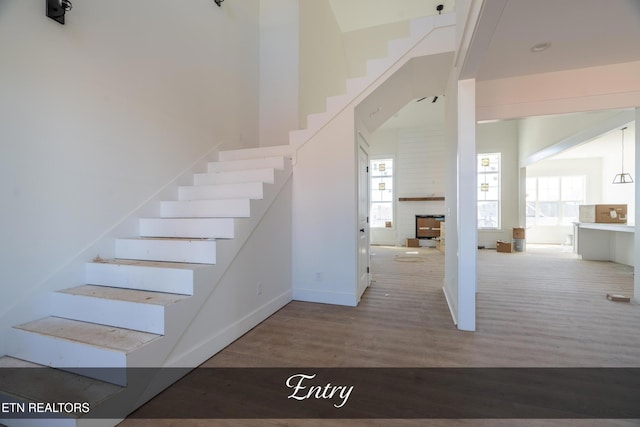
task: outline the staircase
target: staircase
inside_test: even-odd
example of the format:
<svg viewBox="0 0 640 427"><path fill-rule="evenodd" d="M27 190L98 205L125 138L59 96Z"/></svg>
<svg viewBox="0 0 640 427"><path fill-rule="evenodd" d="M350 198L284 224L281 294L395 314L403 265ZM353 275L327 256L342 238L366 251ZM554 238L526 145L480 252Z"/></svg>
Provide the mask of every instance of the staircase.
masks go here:
<svg viewBox="0 0 640 427"><path fill-rule="evenodd" d="M15 326L8 332L9 351L0 360L0 368L56 367L56 370L26 370L17 372L38 372L39 381L22 381L18 378L0 378L0 402L29 402L90 401L92 415L103 406L121 405L125 402L143 403L177 378L156 378L156 386L149 388L149 378L142 383L127 376L134 370L124 368L150 367L196 366L289 301L290 290L270 301L234 323L232 317L225 320L236 328L231 335L223 327L206 348L183 344L183 337L193 327L194 319L206 311L207 301L214 298L222 278L245 249L248 238L259 231L262 224L279 202L290 211L290 199L286 195L287 187L290 193L291 162L283 151L277 156L262 156L269 153L258 151L253 153L263 157L224 161L234 153L219 153L220 161L208 164L208 171L194 175L194 185L179 187L177 200L161 201L159 218L140 218L140 236L115 239L115 259L96 259L86 264L84 285L54 292L50 296L50 316ZM55 420L63 425L82 425L85 421L95 425L97 421L71 417ZM3 420L0 413L0 423L8 425L37 425L35 420ZM14 370L2 370L1 375L14 375ZM103 425L114 425L118 420L105 420ZM39 420L44 426L52 420Z"/></svg>
<svg viewBox="0 0 640 427"><path fill-rule="evenodd" d="M6 335L9 349L6 356L0 358L0 368L54 367L59 369L0 369L0 402L14 403L64 401L87 401L90 405L92 418L124 406L126 415L143 404L191 369L209 358L291 300L291 230L282 234L284 251L263 243L273 238L273 229L292 224L292 199L291 178L298 151L325 128L414 55L419 54L420 44L437 28L454 25L455 17L446 15L412 20L409 38L390 41L388 57L368 61L366 76L347 80L346 94L327 97L325 112L309 115L307 129L291 131L288 145L219 152L218 162L210 163L206 172L194 174L193 185L178 188L177 200L161 201L159 217L139 219L139 236L115 239L115 259L95 259L85 265L85 285L53 292L50 296L50 316L13 327ZM52 419L5 419L0 412L0 423L9 426L113 426L120 421L112 419L88 419L79 414ZM171 375L130 376L139 367L184 367ZM251 301L239 316L231 317L228 301ZM262 279L257 271L278 271L278 262L285 277ZM25 371L33 377L23 382ZM281 281L287 289L276 287Z"/></svg>
<svg viewBox="0 0 640 427"><path fill-rule="evenodd" d="M326 107L324 112L309 114L307 118L307 125L306 129L292 130L289 135L289 144L297 150L309 140L338 114L373 85L378 84L386 78L385 73L411 58L411 52L414 51L413 56L418 56L420 45L435 29L455 25L455 14L446 14L445 15L427 16L410 20L410 33L408 37L390 40L387 46L388 56L368 60L366 64L366 75L347 79L346 84L346 90L344 94L328 96L326 100Z"/></svg>

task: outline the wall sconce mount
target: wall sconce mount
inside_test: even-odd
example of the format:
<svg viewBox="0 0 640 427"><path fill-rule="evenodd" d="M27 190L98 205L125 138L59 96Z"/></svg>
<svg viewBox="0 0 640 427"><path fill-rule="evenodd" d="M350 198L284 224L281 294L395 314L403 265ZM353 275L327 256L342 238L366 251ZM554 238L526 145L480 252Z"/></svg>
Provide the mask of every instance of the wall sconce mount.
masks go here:
<svg viewBox="0 0 640 427"><path fill-rule="evenodd" d="M46 16L56 21L61 24L65 25L65 13L71 10L73 6L70 0L46 0Z"/></svg>

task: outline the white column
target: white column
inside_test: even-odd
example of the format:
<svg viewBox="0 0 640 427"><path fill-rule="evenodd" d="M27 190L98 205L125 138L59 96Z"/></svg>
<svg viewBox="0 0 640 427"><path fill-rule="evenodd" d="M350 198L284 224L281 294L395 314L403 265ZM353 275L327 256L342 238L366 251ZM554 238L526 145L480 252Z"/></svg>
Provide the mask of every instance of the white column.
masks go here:
<svg viewBox="0 0 640 427"><path fill-rule="evenodd" d="M635 182L635 216L634 221L635 226L634 239L634 268L638 268L640 265L640 231L639 227L640 223L640 184L638 181L638 174L640 170L640 149L640 132L638 128L638 123L640 123L640 107L635 109L635 174L634 178ZM640 303L640 274L634 274L634 298L635 302Z"/></svg>
<svg viewBox="0 0 640 427"><path fill-rule="evenodd" d="M476 327L477 258L477 194L476 183L477 179L475 99L475 79L459 80L458 85L458 187L457 191L458 195L458 304L458 330L475 331Z"/></svg>

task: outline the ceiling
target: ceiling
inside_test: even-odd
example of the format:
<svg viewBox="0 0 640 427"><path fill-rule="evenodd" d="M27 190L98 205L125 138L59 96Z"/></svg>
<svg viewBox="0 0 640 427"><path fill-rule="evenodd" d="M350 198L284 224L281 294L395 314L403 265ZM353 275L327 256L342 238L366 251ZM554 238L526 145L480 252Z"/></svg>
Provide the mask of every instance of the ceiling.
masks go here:
<svg viewBox="0 0 640 427"><path fill-rule="evenodd" d="M356 107L356 113L369 132L373 132L384 124L388 127L434 127L427 124L435 119L427 110L434 96L440 96L444 93L454 55L450 51L411 59L376 89ZM426 99L419 103L413 101L423 97L431 97L431 101ZM444 123L444 114L437 114L442 121L440 128ZM441 107L444 103L440 101L439 105L434 105L433 109ZM429 118L422 114L429 114ZM392 120L385 124L390 119Z"/></svg>
<svg viewBox="0 0 640 427"><path fill-rule="evenodd" d="M485 0L481 15L467 59L464 72L481 80L487 80L531 74L550 72L640 60L640 0ZM550 47L540 52L532 52L531 47L543 43L549 43Z"/></svg>
<svg viewBox="0 0 640 427"><path fill-rule="evenodd" d="M594 139L566 150L550 158L555 160L560 159L575 159L586 158L603 157L606 153L615 152L617 156L621 154L622 136L620 129L615 129ZM634 144L635 132L635 123L632 122L626 126L627 128L624 132L625 153L630 154Z"/></svg>

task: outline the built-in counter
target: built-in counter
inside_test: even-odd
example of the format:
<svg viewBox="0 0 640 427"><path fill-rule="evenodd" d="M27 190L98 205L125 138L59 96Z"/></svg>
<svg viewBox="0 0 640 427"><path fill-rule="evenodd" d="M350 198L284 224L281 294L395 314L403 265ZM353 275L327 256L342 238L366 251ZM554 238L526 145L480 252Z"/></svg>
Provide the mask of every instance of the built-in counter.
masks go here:
<svg viewBox="0 0 640 427"><path fill-rule="evenodd" d="M635 226L624 224L592 223L574 222L574 246L576 253L580 254L584 260L592 260L611 261L622 264L634 266L634 236Z"/></svg>

